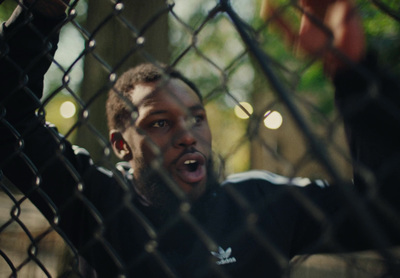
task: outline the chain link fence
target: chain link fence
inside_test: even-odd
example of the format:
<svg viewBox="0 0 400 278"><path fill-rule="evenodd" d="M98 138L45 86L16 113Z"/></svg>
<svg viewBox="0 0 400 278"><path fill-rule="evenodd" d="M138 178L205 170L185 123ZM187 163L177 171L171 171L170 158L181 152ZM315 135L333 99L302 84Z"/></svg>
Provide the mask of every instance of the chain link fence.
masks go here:
<svg viewBox="0 0 400 278"><path fill-rule="evenodd" d="M399 104L396 80L388 76L398 73L398 54L400 5L395 1L362 0L356 3L366 31L368 45L378 53L379 63L375 68L370 61L352 66L353 71L332 82L325 75L321 61L301 55L295 47L288 46L287 30L276 27L276 18L297 27L305 10L297 1L276 1L274 14L265 14L265 1L197 1L70 1L66 18L39 22L26 15L1 41L2 81L0 115L1 130L0 185L0 277L242 277L245 272L251 277L396 277L400 275L397 248L399 230L397 176L400 155L398 151ZM229 175L254 169L266 170L270 172L248 172L247 179L268 181L267 190L262 189L262 182L248 183L243 187L255 188L251 193L234 185L244 177L237 176L213 197L192 202L186 198L168 172L158 167L159 159L150 164L178 200L168 215L144 205L132 183L132 173L128 166L117 162L109 142L104 111L107 94L123 71L142 62L163 63L180 71L200 89L213 135L214 166L221 182ZM1 4L4 21L16 5L30 14L29 5L10 0ZM47 61L52 64L45 78L43 96L39 102L41 86L36 83ZM367 96L356 95L347 105L341 103L344 95L354 92L365 91ZM353 167L358 170L355 179L362 193L352 192ZM51 45L58 43L52 37L61 29L57 52L53 58ZM63 137L49 125L42 129L45 114L47 121L54 123ZM328 33L323 22L311 16L313 23ZM31 108L35 110L34 120L26 116ZM90 160L85 149L70 146L69 142L87 149L91 155ZM345 137L355 133L349 147ZM341 112L335 108L335 84L337 104ZM343 117L350 123L344 128ZM155 153L166 151L156 147ZM299 214L308 216L299 221ZM327 181L333 189L326 190Z"/></svg>

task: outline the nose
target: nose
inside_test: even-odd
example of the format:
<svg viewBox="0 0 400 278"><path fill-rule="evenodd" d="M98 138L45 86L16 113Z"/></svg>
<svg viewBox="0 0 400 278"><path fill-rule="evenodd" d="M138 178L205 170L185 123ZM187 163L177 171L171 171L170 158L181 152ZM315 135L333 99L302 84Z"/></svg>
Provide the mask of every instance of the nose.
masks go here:
<svg viewBox="0 0 400 278"><path fill-rule="evenodd" d="M184 148L195 145L197 142L197 140L192 131L192 124L188 122L190 121L185 120L181 120L177 126L177 127L174 138L174 146L180 148Z"/></svg>

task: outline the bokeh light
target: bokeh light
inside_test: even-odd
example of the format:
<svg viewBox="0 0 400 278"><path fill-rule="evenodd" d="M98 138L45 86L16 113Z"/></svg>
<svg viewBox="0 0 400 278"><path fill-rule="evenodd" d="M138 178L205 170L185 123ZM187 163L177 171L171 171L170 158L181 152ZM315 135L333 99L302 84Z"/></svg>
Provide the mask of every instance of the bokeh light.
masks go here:
<svg viewBox="0 0 400 278"><path fill-rule="evenodd" d="M253 112L253 108L250 103L246 102L240 102L240 105L236 105L234 109L235 114L238 118L243 119L248 119L249 117Z"/></svg>
<svg viewBox="0 0 400 278"><path fill-rule="evenodd" d="M75 115L76 111L76 107L75 104L70 101L66 101L62 103L60 107L60 113L62 117L66 119L71 118Z"/></svg>
<svg viewBox="0 0 400 278"><path fill-rule="evenodd" d="M280 128L283 122L283 118L281 114L279 112L275 111L267 111L264 115L264 126L270 129L276 129Z"/></svg>

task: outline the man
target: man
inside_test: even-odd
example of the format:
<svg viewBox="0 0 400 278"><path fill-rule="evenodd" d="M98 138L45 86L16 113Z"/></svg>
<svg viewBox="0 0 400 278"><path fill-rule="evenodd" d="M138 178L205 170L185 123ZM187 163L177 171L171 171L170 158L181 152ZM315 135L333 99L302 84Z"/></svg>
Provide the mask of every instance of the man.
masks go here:
<svg viewBox="0 0 400 278"><path fill-rule="evenodd" d="M147 64L135 68L122 75L110 92L107 107L111 144L118 157L128 162L129 167L119 166L111 172L95 166L85 151L72 146L51 127L43 124L43 116L35 114L42 91L43 76L50 63L48 55L54 55L57 42L57 27L62 21L65 6L58 0L37 2L32 8L33 18L20 7L2 29L0 76L3 89L0 100L2 105L0 151L2 172L31 199L71 247L86 259L100 277L116 277L121 274L130 277L280 277L287 274L289 258L305 252L354 250L364 248L383 248L399 242L396 221L389 221L381 209L387 206L379 200L387 201L390 208L398 207L398 185L399 136L395 130L400 126L396 115L380 104L389 99L397 109L399 105L396 83L379 72L369 60L363 64L375 74L371 77L385 83L375 91L381 95L376 103L368 98L369 81L363 75L341 63L332 52L326 53L331 65L328 70L335 82L337 100L344 117L356 163L356 183L368 197L373 193L380 198L354 199L354 208L366 210L362 215L350 213L346 197L355 197L353 185L328 186L323 182L284 178L267 172L256 171L238 174L219 185L212 169L211 136L201 96L193 84L171 69ZM350 6L347 1L304 1L303 6L325 20L329 20L336 9L345 21L333 30L342 39L334 40L334 45L347 56L348 62L359 63L364 54L363 37L355 44L349 44L349 38L356 37L358 21L348 14ZM314 39L313 25L305 18L298 40L302 49L314 55L328 40L325 34L320 34L320 43L313 45L305 38ZM380 237L363 237L363 230L371 224ZM371 126L372 122L386 121L391 126ZM354 106L362 100L363 106ZM371 115L371 108L378 113ZM389 161L392 168L385 167Z"/></svg>
<svg viewBox="0 0 400 278"><path fill-rule="evenodd" d="M144 64L124 73L110 92L107 107L108 124L110 132L110 140L117 155L121 160L129 161L136 183L137 188L153 206L163 206L164 196L154 201L155 197L165 190L169 191L161 178L154 182L148 182L149 172L155 172L148 166L155 162L161 164L159 168L166 172L173 181L171 185L176 184L175 189L180 191L191 200L195 200L205 193L207 183L212 177L211 172L211 134L208 124L205 109L202 103L200 94L194 85L177 72L170 72L171 79L166 79L162 71L152 64ZM136 116L132 117L132 106Z"/></svg>

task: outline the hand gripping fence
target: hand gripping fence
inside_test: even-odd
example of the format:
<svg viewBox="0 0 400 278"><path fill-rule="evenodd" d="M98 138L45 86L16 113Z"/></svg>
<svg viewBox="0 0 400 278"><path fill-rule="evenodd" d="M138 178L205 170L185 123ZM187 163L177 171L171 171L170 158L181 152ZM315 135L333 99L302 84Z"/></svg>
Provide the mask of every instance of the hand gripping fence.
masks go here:
<svg viewBox="0 0 400 278"><path fill-rule="evenodd" d="M400 275L398 246L400 230L398 177L400 161L399 135L400 111L398 55L400 6L395 1L365 0L354 1L365 32L367 48L361 62L354 62L333 45L330 23L313 15L305 4L315 1L222 0L130 1L89 0L69 1L64 17L50 4L62 1L8 1L0 1L0 15L3 21L0 50L0 277L396 277ZM176 126L168 109L171 102L165 101L165 112L150 124L137 126L141 118L141 104L133 104L129 95L123 93L118 80L127 70L141 63L153 64L161 75L155 88L167 91L176 113L192 113L182 96L177 98L169 82L182 77L186 90L200 90L212 135L212 161L190 154L181 167L177 159L166 167L171 149L166 142ZM128 128L136 135L128 138L142 139L141 152L131 149L134 156L151 154L152 159L144 164L149 177L146 191L134 177L138 170L131 169L133 158L123 162L112 153L118 141L109 140L105 108L108 92L120 100L113 110L126 105ZM174 169L195 172L186 164L201 168L198 164L212 164L218 184L194 200L187 195L174 174ZM297 33L303 15L330 39L316 55L306 55L300 50ZM329 62L320 56L328 51L346 67L330 77L328 72ZM196 114L186 129L203 127L205 119ZM192 148L200 148L210 140L199 134ZM173 199L167 206L156 206L151 202L163 202L161 193ZM161 191L153 200L144 192ZM170 131L155 136L154 127ZM131 93L137 88L129 84Z"/></svg>

